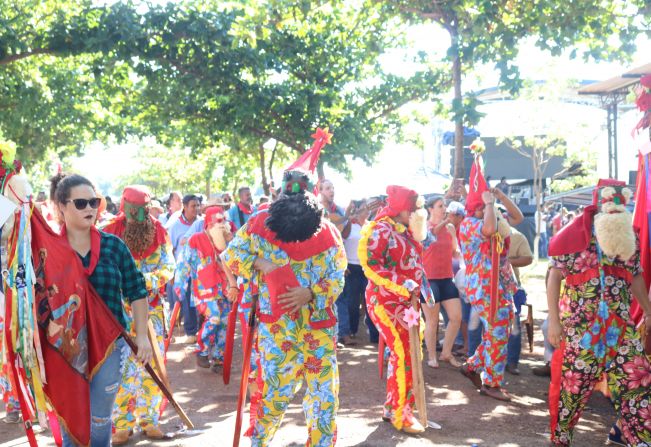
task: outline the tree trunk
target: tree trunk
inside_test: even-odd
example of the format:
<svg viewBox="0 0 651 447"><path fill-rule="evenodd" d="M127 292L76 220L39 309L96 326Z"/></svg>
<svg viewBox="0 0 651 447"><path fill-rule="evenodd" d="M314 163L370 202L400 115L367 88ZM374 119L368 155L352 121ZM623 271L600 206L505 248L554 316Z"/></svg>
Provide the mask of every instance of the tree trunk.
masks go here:
<svg viewBox="0 0 651 447"><path fill-rule="evenodd" d="M461 107L463 106L463 98L461 88L462 78L461 61L461 57L459 49L458 34L455 26L451 30L452 49L454 52L452 68L452 73L454 88L454 103ZM455 147L455 152L453 175L454 178L465 179L464 146L463 141L464 137L463 126L463 114L457 114L455 121L455 135L454 139Z"/></svg>
<svg viewBox="0 0 651 447"><path fill-rule="evenodd" d="M259 153L260 169L262 177L262 185L265 196L269 196L270 192L269 191L269 185L266 172L265 165L266 167L265 158L265 150L262 142L259 145Z"/></svg>

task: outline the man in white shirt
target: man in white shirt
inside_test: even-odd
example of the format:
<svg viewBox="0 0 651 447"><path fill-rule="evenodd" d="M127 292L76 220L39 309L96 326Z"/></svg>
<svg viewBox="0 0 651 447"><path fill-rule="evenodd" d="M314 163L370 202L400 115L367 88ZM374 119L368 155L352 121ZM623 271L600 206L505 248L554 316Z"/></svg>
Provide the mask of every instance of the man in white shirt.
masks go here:
<svg viewBox="0 0 651 447"><path fill-rule="evenodd" d="M369 215L369 211L364 201L354 201L354 209L351 214L349 231L344 240L344 246L348 261L348 267L346 273L344 290L336 302L338 318L338 340L344 345L353 345L357 343L355 337L358 330L360 317L360 303L365 292L367 281L359 261L357 250L361 234L361 230ZM369 336L371 343L377 343L379 335L377 330L366 313L366 323L369 330Z"/></svg>

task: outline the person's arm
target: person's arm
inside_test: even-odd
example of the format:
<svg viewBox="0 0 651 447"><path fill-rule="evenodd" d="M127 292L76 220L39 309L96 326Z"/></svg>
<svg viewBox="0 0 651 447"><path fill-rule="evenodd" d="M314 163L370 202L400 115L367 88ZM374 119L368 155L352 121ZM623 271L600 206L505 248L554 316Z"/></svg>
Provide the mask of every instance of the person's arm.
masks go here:
<svg viewBox="0 0 651 447"><path fill-rule="evenodd" d="M143 363L148 363L151 359L153 355L153 349L148 337L148 328L149 306L147 298L148 294L144 277L137 267L135 261L124 242L119 239L116 247L120 261L120 271L122 279L121 288L125 300L128 300L131 305L136 335L135 343L137 347L137 359Z"/></svg>
<svg viewBox="0 0 651 447"><path fill-rule="evenodd" d="M555 348L559 348L562 340L562 327L560 322L559 309L559 303L561 284L563 276L561 271L558 268L550 267L547 283L548 320L548 337L550 342Z"/></svg>
<svg viewBox="0 0 651 447"><path fill-rule="evenodd" d="M181 253L177 262L174 277L173 288L174 292L178 298L185 296L191 278L196 277L196 266L198 265L197 258L198 256L195 249L191 248L189 244L186 244L183 248L183 253Z"/></svg>
<svg viewBox="0 0 651 447"><path fill-rule="evenodd" d="M258 248L257 237L247 232L248 224L246 224L240 228L233 239L220 256L223 262L231 271L235 275L250 280L260 271L266 274L270 269L272 263L261 258L257 258Z"/></svg>
<svg viewBox="0 0 651 447"><path fill-rule="evenodd" d="M353 211L354 207L354 203L351 201L348 206L344 213L345 222L341 231L341 235L343 239L347 239L350 235L352 224L351 215Z"/></svg>
<svg viewBox="0 0 651 447"><path fill-rule="evenodd" d="M482 194L482 198L484 202L484 214L483 223L482 227L481 232L484 237L489 238L496 233L497 229L497 220L494 207L495 202L495 198L493 194L489 191L484 191Z"/></svg>
<svg viewBox="0 0 651 447"><path fill-rule="evenodd" d="M506 209L509 216L509 222L511 226L516 226L524 221L524 217L521 211L517 205L512 201L508 195L498 188L494 188L491 192L493 192L494 196L498 200L503 204Z"/></svg>
<svg viewBox="0 0 651 447"><path fill-rule="evenodd" d="M385 222L370 221L362 228L361 237L358 247L358 255L360 260L360 264L367 278L375 284L389 292L406 298L410 297L412 291L418 287L418 283L405 275L397 273L394 269L387 267L386 255L388 243L391 237L391 230Z"/></svg>
<svg viewBox="0 0 651 447"><path fill-rule="evenodd" d="M148 329L149 307L148 301L145 299L140 299L131 303L132 310L136 334L136 338L135 342L137 346L137 359L144 364L148 363L153 358L153 350L148 337Z"/></svg>
<svg viewBox="0 0 651 447"><path fill-rule="evenodd" d="M171 244L168 237L166 237L166 242L160 246L161 253L156 268L149 272L143 273L146 283L146 287L154 295L170 281L174 278L174 274L176 266L176 262L173 255Z"/></svg>
<svg viewBox="0 0 651 447"><path fill-rule="evenodd" d="M456 230L453 224L449 223L448 223L446 227L447 230L450 234L452 238L453 254L453 258L458 258L460 255L460 250L458 241L456 235Z"/></svg>
<svg viewBox="0 0 651 447"><path fill-rule="evenodd" d="M226 292L227 299L232 303L236 301L238 297L239 293L239 289L237 285L237 280L228 266L219 258L219 263L227 278L228 285L228 289Z"/></svg>
<svg viewBox="0 0 651 447"><path fill-rule="evenodd" d="M647 334L651 334L651 303L649 300L645 282L643 277L641 274L637 274L633 279L631 286L631 290L635 298L644 312L644 318L646 330Z"/></svg>
<svg viewBox="0 0 651 447"><path fill-rule="evenodd" d="M509 258L509 260L510 264L514 267L525 267L533 263L533 256L515 256L517 257L513 257Z"/></svg>
<svg viewBox="0 0 651 447"><path fill-rule="evenodd" d="M513 233L511 237L511 246L509 252L509 256L508 260L513 267L524 267L530 265L533 261L533 255L530 249L528 242L524 236L519 233Z"/></svg>

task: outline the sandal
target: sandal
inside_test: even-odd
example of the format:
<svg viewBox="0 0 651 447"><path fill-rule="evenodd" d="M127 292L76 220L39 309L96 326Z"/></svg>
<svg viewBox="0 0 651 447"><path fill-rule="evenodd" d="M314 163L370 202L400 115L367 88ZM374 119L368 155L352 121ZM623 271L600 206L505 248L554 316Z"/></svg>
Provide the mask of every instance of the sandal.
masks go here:
<svg viewBox="0 0 651 447"><path fill-rule="evenodd" d="M437 360L435 359L430 359L432 360L428 360L427 363L428 366L435 369L439 368L439 364Z"/></svg>
<svg viewBox="0 0 651 447"><path fill-rule="evenodd" d="M452 355L449 357L445 358L441 356L439 358L440 361L449 363L452 367L457 368L459 368L462 364Z"/></svg>

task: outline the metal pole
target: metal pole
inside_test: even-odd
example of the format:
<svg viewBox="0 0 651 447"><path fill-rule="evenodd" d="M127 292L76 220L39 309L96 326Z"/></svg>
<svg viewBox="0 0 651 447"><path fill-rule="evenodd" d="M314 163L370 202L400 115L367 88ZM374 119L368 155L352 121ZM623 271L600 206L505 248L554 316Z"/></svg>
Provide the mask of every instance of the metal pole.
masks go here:
<svg viewBox="0 0 651 447"><path fill-rule="evenodd" d="M613 159L612 154L613 150L612 143L612 117L611 106L609 103L607 106L607 124L608 146L608 174L609 178L613 178Z"/></svg>
<svg viewBox="0 0 651 447"><path fill-rule="evenodd" d="M615 99L612 105L612 109L613 123L612 125L613 129L613 144L614 152L613 157L614 155L614 177L612 178L618 179L618 145L617 132L618 110L618 103L616 99Z"/></svg>

